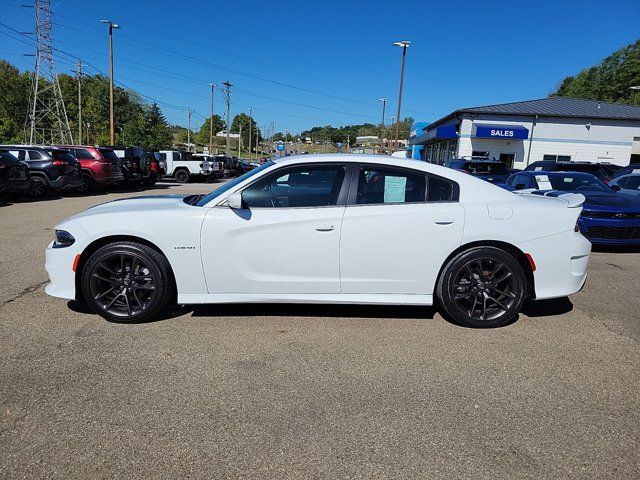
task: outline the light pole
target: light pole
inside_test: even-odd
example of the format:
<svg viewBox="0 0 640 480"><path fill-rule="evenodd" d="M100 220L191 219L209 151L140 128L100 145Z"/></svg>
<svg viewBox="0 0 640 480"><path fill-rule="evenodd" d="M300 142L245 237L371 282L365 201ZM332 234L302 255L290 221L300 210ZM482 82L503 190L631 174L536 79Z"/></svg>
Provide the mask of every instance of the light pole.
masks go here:
<svg viewBox="0 0 640 480"><path fill-rule="evenodd" d="M118 25L107 19L101 19L100 23L108 24L109 28L109 58L110 80L110 93L109 97L110 101L110 139L111 145L115 145L114 109L114 77L113 54L113 30L120 28Z"/></svg>
<svg viewBox="0 0 640 480"><path fill-rule="evenodd" d="M190 132L190 123L191 115L191 111L188 107L186 114L187 112L187 151L191 152Z"/></svg>
<svg viewBox="0 0 640 480"><path fill-rule="evenodd" d="M210 128L209 151L210 156L213 152L213 126L214 104L214 90L216 85L213 83L209 83L211 91L210 98Z"/></svg>
<svg viewBox="0 0 640 480"><path fill-rule="evenodd" d="M78 144L82 144L82 104L81 89L82 67L82 62L79 58L76 65L78 70L76 71L77 75L78 87Z"/></svg>
<svg viewBox="0 0 640 480"><path fill-rule="evenodd" d="M249 107L250 118L249 125L249 143L248 147L249 151L249 161L251 164L252 156L252 121L253 123L252 116L252 107Z"/></svg>
<svg viewBox="0 0 640 480"><path fill-rule="evenodd" d="M380 132L380 145L379 152L380 154L383 150L384 144L384 138L385 118L385 114L387 99L386 97L379 99L383 104L382 111L381 127Z"/></svg>
<svg viewBox="0 0 640 480"><path fill-rule="evenodd" d="M230 111L230 89L233 85L228 81L223 83L226 89L225 91L226 103L226 147L225 154L228 158L230 155L230 117L229 119Z"/></svg>
<svg viewBox="0 0 640 480"><path fill-rule="evenodd" d="M398 46L402 48L402 57L400 79L397 114L397 122L395 126L395 147L397 148L398 144L399 126L400 117L401 113L401 107L403 87L405 67L406 57L407 50L411 42L409 41L400 41L398 42L394 42L393 45Z"/></svg>
<svg viewBox="0 0 640 480"><path fill-rule="evenodd" d="M634 104L637 103L637 95L639 90L640 92L640 86L631 86L630 89L634 91L634 96L633 100Z"/></svg>

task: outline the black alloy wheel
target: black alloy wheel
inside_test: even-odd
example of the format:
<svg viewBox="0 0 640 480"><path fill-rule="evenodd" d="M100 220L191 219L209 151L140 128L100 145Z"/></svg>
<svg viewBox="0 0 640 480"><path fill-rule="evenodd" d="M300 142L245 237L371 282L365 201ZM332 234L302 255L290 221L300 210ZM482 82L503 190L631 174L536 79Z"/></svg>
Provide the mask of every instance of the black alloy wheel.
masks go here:
<svg viewBox="0 0 640 480"><path fill-rule="evenodd" d="M190 175L188 171L183 169L179 169L181 170L176 171L174 176L177 183L187 183L189 180Z"/></svg>
<svg viewBox="0 0 640 480"><path fill-rule="evenodd" d="M82 273L82 285L85 300L94 311L109 320L119 322L134 322L152 319L168 302L172 289L169 271L170 267L165 257L150 247L132 242L119 242L102 247L91 256Z"/></svg>
<svg viewBox="0 0 640 480"><path fill-rule="evenodd" d="M86 175L81 175L81 181L80 185L76 187L76 191L77 191L84 194L89 192L93 190L94 186L94 183L92 178Z"/></svg>
<svg viewBox="0 0 640 480"><path fill-rule="evenodd" d="M454 321L466 326L477 327L499 327L515 320L525 298L526 282L522 268L518 262L508 253L493 247L479 247L460 254L450 261L444 270L438 284L438 296L444 309Z"/></svg>
<svg viewBox="0 0 640 480"><path fill-rule="evenodd" d="M29 191L30 196L37 198L41 198L47 195L49 188L47 183L43 178L37 177L32 177L30 186Z"/></svg>

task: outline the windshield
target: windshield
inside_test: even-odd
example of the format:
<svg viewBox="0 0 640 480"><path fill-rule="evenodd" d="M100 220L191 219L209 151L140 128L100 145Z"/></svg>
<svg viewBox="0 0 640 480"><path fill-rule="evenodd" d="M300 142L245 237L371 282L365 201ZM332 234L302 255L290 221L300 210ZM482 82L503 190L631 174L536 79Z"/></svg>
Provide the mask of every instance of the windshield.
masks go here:
<svg viewBox="0 0 640 480"><path fill-rule="evenodd" d="M552 175L548 176L551 186L553 190L568 191L594 191L611 193L612 189L596 178L590 175L574 175L569 174L565 175ZM541 179L537 177L543 177L542 182L547 175L537 175L536 179L540 188Z"/></svg>
<svg viewBox="0 0 640 480"><path fill-rule="evenodd" d="M469 162L465 169L471 173L480 174L506 174L508 173L506 164L502 163L494 162Z"/></svg>
<svg viewBox="0 0 640 480"><path fill-rule="evenodd" d="M214 198L227 191L231 189L245 180L255 175L261 171L273 165L275 163L272 161L268 161L259 167L252 170L242 175L231 181L222 184L217 188L208 194L198 201L197 206L203 206Z"/></svg>

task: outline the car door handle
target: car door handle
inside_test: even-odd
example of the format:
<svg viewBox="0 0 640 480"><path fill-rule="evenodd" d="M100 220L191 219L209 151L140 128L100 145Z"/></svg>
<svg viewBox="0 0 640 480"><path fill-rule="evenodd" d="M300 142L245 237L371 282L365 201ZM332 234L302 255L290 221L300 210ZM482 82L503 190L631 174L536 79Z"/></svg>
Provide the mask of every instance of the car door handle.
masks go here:
<svg viewBox="0 0 640 480"><path fill-rule="evenodd" d="M454 220L450 219L437 219L433 221L438 225L449 225L454 223Z"/></svg>
<svg viewBox="0 0 640 480"><path fill-rule="evenodd" d="M332 231L335 229L335 225L334 224L326 223L315 227L315 230L321 232L325 232Z"/></svg>

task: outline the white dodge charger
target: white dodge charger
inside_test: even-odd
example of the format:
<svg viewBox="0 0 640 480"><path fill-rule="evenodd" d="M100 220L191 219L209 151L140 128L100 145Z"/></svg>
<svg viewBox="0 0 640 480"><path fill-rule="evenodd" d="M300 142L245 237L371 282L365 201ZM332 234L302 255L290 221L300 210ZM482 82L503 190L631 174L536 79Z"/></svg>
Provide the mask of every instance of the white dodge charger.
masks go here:
<svg viewBox="0 0 640 480"><path fill-rule="evenodd" d="M185 304L259 302L432 305L437 298L445 315L462 325L478 327L501 326L515 319L525 299L546 299L574 294L584 285L591 245L575 228L584 196L569 194L556 198L531 195L516 195L470 175L428 163L388 157L344 154L289 157L268 162L206 195L148 196L119 200L92 207L63 221L56 228L56 237L46 250L46 268L51 280L45 291L52 296L82 301L108 320L123 322L143 321L156 317L169 301Z"/></svg>

